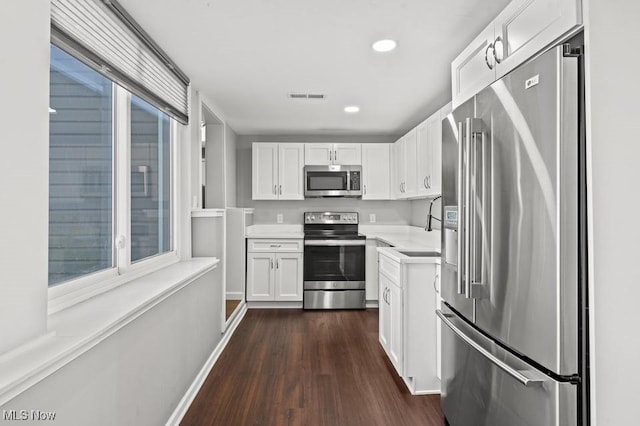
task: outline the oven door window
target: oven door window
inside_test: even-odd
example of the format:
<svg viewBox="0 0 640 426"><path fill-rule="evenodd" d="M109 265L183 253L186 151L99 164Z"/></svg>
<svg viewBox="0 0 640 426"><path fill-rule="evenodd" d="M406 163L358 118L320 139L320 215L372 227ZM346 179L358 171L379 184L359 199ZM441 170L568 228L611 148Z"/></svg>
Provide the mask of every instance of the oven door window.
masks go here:
<svg viewBox="0 0 640 426"><path fill-rule="evenodd" d="M365 246L305 246L304 253L304 281L365 281Z"/></svg>
<svg viewBox="0 0 640 426"><path fill-rule="evenodd" d="M331 190L342 191L346 191L347 189L348 172L307 172L307 190L314 191L327 191Z"/></svg>

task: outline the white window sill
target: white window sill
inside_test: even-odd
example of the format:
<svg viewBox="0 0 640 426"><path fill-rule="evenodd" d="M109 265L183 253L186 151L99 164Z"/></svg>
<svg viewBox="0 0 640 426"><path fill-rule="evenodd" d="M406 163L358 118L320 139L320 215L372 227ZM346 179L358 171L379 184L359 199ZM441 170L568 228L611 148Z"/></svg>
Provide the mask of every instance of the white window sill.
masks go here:
<svg viewBox="0 0 640 426"><path fill-rule="evenodd" d="M48 321L49 335L0 356L0 406L89 350L156 305L208 272L216 268L220 260L216 258L196 258L176 263L122 285L109 291L49 316Z"/></svg>

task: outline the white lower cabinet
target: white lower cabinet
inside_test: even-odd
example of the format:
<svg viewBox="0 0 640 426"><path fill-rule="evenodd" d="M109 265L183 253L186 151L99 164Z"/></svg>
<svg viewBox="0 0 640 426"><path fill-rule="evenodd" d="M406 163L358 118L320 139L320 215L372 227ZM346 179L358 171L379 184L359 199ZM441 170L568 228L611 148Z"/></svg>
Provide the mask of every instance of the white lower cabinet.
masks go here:
<svg viewBox="0 0 640 426"><path fill-rule="evenodd" d="M387 255L382 249L379 253L379 340L399 375L404 380L412 394L440 393L440 384L438 368L439 349L437 340L436 293L434 284L439 280L436 261L421 263L403 263Z"/></svg>
<svg viewBox="0 0 640 426"><path fill-rule="evenodd" d="M303 267L302 240L268 240L250 239L248 243L247 264L247 301L302 301ZM296 247L300 247L300 252L292 252Z"/></svg>
<svg viewBox="0 0 640 426"><path fill-rule="evenodd" d="M303 296L302 291L303 273L303 253L277 253L275 256L276 269L275 276L275 300L286 301L301 301Z"/></svg>

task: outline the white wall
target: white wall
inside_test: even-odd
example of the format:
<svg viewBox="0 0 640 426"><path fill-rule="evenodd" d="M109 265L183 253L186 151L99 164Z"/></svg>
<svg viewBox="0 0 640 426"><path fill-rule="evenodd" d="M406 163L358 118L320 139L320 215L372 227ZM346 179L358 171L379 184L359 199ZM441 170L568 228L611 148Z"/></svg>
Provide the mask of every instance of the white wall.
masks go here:
<svg viewBox="0 0 640 426"><path fill-rule="evenodd" d="M225 123L225 176L225 207L236 207L237 205L236 175L237 171L237 135L231 127Z"/></svg>
<svg viewBox="0 0 640 426"><path fill-rule="evenodd" d="M221 338L221 320L220 307L222 303L221 294L220 269L216 269L201 277L156 306L95 347L2 406L0 410L29 410L56 411L56 424L72 425L164 425Z"/></svg>
<svg viewBox="0 0 640 426"><path fill-rule="evenodd" d="M0 58L1 77L0 82L0 125L2 132L0 147L0 246L0 354L44 332L46 328L48 257L48 166L49 40L50 3L46 1L28 2L21 0L7 0L2 3L3 11L0 15L0 39L5 40Z"/></svg>
<svg viewBox="0 0 640 426"><path fill-rule="evenodd" d="M365 201L357 199L310 199L295 201L253 201L251 188L252 148L252 142L320 142L331 143L342 142L365 143L388 143L393 142L398 138L393 136L354 136L264 135L239 136L237 140L237 203L239 207L255 207L254 224L263 224L276 223L277 214L282 213L285 224L302 224L303 212L315 210L336 210L343 211L352 210L360 213L360 223L369 224L369 214L376 213L376 224L408 224L411 219L411 205L409 201Z"/></svg>
<svg viewBox="0 0 640 426"><path fill-rule="evenodd" d="M638 422L637 404L640 399L640 372L638 368L640 349L640 334L637 329L640 322L640 269L637 265L640 258L640 229L637 218L640 207L640 198L637 186L640 181L640 119L640 85L638 78L640 59L636 49L640 44L640 28L637 21L640 16L640 2L624 0L586 0L588 19L586 23L586 36L588 127L588 143L590 147L591 231L590 257L592 370L595 389L595 420L599 426L634 424Z"/></svg>

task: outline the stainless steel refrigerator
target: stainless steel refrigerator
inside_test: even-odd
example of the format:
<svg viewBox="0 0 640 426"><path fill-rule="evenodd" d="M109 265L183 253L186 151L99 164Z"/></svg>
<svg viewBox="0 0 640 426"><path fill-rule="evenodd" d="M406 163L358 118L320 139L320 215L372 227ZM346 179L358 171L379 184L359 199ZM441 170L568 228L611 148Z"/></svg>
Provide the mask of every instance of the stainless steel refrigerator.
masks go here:
<svg viewBox="0 0 640 426"><path fill-rule="evenodd" d="M581 56L568 44L552 49L514 70L453 111L443 120L443 213L441 294L445 303L440 311L442 339L442 408L451 426L577 425L588 423L585 396L587 391L586 300L585 286L584 147L583 138Z"/></svg>

